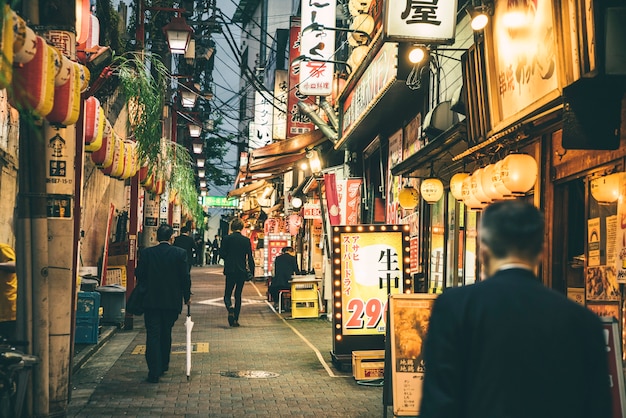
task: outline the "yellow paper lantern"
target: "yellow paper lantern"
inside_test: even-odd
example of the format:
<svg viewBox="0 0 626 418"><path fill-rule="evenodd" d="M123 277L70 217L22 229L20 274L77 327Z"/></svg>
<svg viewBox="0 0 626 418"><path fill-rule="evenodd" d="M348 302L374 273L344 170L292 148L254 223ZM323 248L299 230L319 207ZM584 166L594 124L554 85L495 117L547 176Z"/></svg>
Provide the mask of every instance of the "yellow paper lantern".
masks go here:
<svg viewBox="0 0 626 418"><path fill-rule="evenodd" d="M479 201L472 193L471 185L472 181L472 177L471 175L463 180L462 186L462 190L463 202L466 206L468 210L478 210L482 209L487 205L484 203Z"/></svg>
<svg viewBox="0 0 626 418"><path fill-rule="evenodd" d="M591 180L591 193L594 199L601 204L608 204L616 201L619 197L619 191L623 173L615 173L597 178Z"/></svg>
<svg viewBox="0 0 626 418"><path fill-rule="evenodd" d="M420 187L420 191L424 200L428 203L431 204L435 203L440 200L443 195L444 189L443 184L440 179L434 178L430 178L423 180Z"/></svg>
<svg viewBox="0 0 626 418"><path fill-rule="evenodd" d="M483 203L491 203L492 199L484 192L482 185L482 177L484 173L484 168L480 168L475 170L471 177L470 187L473 195L477 200Z"/></svg>
<svg viewBox="0 0 626 418"><path fill-rule="evenodd" d="M458 173L454 174L450 180L450 191L453 197L457 200L463 200L462 189L463 182L468 176L469 178L469 173L461 172L463 173Z"/></svg>
<svg viewBox="0 0 626 418"><path fill-rule="evenodd" d="M406 186L399 192L398 199L399 205L404 209L413 209L418 205L419 194L417 190L412 187Z"/></svg>
<svg viewBox="0 0 626 418"><path fill-rule="evenodd" d="M522 196L534 186L537 178L538 171L538 167L534 158L527 154L510 154L503 159L500 169L500 173L503 185L515 196Z"/></svg>
<svg viewBox="0 0 626 418"><path fill-rule="evenodd" d="M495 164L488 164L483 170L481 178L481 182L484 193L493 201L502 199L502 195L496 188L493 179Z"/></svg>
<svg viewBox="0 0 626 418"><path fill-rule="evenodd" d="M499 160L494 166L492 173L492 182L496 190L500 195L502 199L513 199L514 197L511 191L504 185L503 180L501 173L501 167L504 160Z"/></svg>

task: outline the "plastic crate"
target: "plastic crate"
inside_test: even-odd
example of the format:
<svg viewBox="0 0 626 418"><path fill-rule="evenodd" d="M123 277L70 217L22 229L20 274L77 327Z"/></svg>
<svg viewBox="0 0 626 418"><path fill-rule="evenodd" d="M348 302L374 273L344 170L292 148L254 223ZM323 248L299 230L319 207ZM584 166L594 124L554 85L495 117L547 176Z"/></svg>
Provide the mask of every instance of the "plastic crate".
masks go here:
<svg viewBox="0 0 626 418"><path fill-rule="evenodd" d="M292 309L291 314L292 318L317 318L319 315L319 311L318 300L316 299L305 301L297 300L299 301L294 300L292 295Z"/></svg>
<svg viewBox="0 0 626 418"><path fill-rule="evenodd" d="M357 380L365 380L383 378L384 376L384 362L385 350L365 350L361 351L352 351L352 365L353 377Z"/></svg>
<svg viewBox="0 0 626 418"><path fill-rule="evenodd" d="M117 285L107 285L98 287L95 289L101 294L101 306L103 307L102 322L104 324L120 325L124 323L125 319L126 290L124 287Z"/></svg>
<svg viewBox="0 0 626 418"><path fill-rule="evenodd" d="M79 291L78 293L76 314L76 318L85 319L99 319L99 312L101 295L97 292L91 292Z"/></svg>
<svg viewBox="0 0 626 418"><path fill-rule="evenodd" d="M75 343L84 344L95 344L98 342L99 328L99 323L98 318L92 319L82 319L76 318Z"/></svg>

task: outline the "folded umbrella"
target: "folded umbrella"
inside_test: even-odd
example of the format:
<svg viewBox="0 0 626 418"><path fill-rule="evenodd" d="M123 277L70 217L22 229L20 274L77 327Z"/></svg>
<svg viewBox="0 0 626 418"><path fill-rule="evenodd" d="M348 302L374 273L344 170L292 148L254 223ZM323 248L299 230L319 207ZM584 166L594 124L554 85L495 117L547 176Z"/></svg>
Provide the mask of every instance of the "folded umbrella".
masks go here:
<svg viewBox="0 0 626 418"><path fill-rule="evenodd" d="M191 334L194 323L191 319L190 310L190 305L187 305L187 315L185 323L186 333L186 370L187 380L190 380L191 364L191 354L192 350L191 339Z"/></svg>

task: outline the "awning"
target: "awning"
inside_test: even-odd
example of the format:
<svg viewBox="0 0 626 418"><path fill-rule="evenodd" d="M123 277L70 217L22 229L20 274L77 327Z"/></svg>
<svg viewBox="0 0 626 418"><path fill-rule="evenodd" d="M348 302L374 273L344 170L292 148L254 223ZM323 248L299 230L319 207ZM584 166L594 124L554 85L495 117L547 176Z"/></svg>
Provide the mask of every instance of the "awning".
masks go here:
<svg viewBox="0 0 626 418"><path fill-rule="evenodd" d="M265 180L261 180L238 188L230 191L227 195L229 198L233 197L237 197L247 193L249 193L259 189L267 185L267 183Z"/></svg>
<svg viewBox="0 0 626 418"><path fill-rule="evenodd" d="M269 215L273 212L277 211L281 211L283 209L284 201L282 200L281 199L278 203L271 207L266 209L263 209L264 212Z"/></svg>
<svg viewBox="0 0 626 418"><path fill-rule="evenodd" d="M454 125L431 141L417 152L391 168L391 174L395 176L416 177L429 177L431 170L431 162L433 165L432 170L437 173L445 174L442 172L454 169L451 166L451 156L463 151L467 149L466 134L466 127L465 120Z"/></svg>
<svg viewBox="0 0 626 418"><path fill-rule="evenodd" d="M255 163L255 161L264 158L272 158L290 156L297 154L304 155L306 149L318 145L327 140L326 136L318 129L298 135L287 140L274 142L268 145L251 151L249 156L251 165Z"/></svg>
<svg viewBox="0 0 626 418"><path fill-rule="evenodd" d="M280 157L266 158L252 162L249 162L246 172L249 173L273 173L289 171L295 164L297 162L305 158L304 152L292 155Z"/></svg>

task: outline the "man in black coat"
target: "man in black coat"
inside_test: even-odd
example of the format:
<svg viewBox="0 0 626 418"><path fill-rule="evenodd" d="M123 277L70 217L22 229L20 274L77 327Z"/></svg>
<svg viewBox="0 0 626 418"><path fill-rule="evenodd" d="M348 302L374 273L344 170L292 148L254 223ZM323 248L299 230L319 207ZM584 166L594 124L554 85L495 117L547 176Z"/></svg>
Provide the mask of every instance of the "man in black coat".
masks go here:
<svg viewBox="0 0 626 418"><path fill-rule="evenodd" d="M300 274L300 271L298 267L293 247L287 246L282 249L282 254L275 258L273 265L274 272L269 289L270 294L274 303L275 308L278 308L278 295L280 290L290 289L290 281L292 278L293 274Z"/></svg>
<svg viewBox="0 0 626 418"><path fill-rule="evenodd" d="M194 259L195 255L198 251L195 240L189 235L190 231L189 227L183 226L181 229L181 234L174 239L173 245L180 248L184 249L187 253L187 259L188 269L191 270L191 268L194 263Z"/></svg>
<svg viewBox="0 0 626 418"><path fill-rule="evenodd" d="M139 286L143 286L147 290L143 299L144 317L146 332L146 351L145 355L149 371L147 382L152 383L158 383L160 376L168 370L170 358L172 337L172 328L182 310L183 300L188 306L190 302L191 286L186 250L171 245L173 230L168 224L162 224L157 231L158 245L143 249L140 253L135 273Z"/></svg>
<svg viewBox="0 0 626 418"><path fill-rule="evenodd" d="M481 259L485 280L473 285L447 290L435 300L424 347L425 374L419 417L426 418L611 418L608 360L601 321L595 314L543 285L535 274L543 250L544 222L542 214L531 204L515 200L493 203L483 211L479 230Z"/></svg>
<svg viewBox="0 0 626 418"><path fill-rule="evenodd" d="M238 320L241 308L241 295L245 281L253 277L255 265L250 239L242 235L243 223L241 219L237 218L232 221L230 226L231 234L224 238L220 250L220 256L224 261L225 286L224 297L224 302L228 312L228 321L230 326L235 327L239 326ZM232 305L232 299L233 289L235 297L235 305L233 309Z"/></svg>

